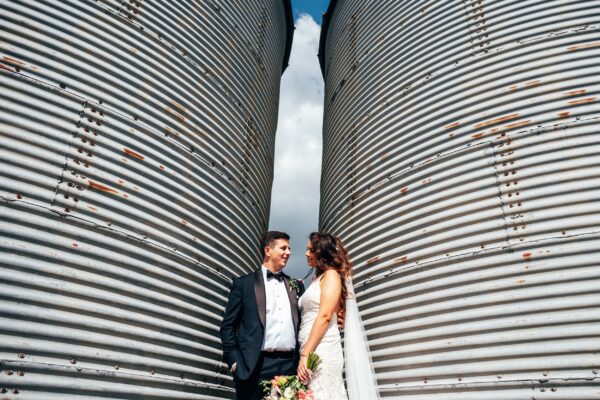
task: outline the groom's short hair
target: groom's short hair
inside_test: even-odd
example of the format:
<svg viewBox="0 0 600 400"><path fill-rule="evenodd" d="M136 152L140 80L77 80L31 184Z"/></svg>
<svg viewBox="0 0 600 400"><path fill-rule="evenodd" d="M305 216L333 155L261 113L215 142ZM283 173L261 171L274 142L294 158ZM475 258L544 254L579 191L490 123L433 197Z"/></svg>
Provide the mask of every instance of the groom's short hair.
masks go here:
<svg viewBox="0 0 600 400"><path fill-rule="evenodd" d="M260 239L260 245L261 253L264 258L265 252L264 250L268 245L270 248L274 241L280 239L289 240L290 238L288 234L284 232L278 231L269 231L264 233Z"/></svg>

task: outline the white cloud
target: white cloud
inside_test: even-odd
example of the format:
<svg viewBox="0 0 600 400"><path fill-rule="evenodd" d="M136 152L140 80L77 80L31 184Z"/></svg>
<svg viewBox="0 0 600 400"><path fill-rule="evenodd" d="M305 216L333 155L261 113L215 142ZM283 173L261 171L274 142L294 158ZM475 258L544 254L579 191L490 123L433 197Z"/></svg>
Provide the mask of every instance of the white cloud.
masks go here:
<svg viewBox="0 0 600 400"><path fill-rule="evenodd" d="M274 180L271 204L270 229L286 231L291 237L292 255L285 272L296 277L302 277L307 270L304 254L308 234L318 228L319 192L321 165L323 105L323 81L317 57L320 27L310 15L302 15L297 19L289 65L283 76L281 86L278 127L276 140Z"/></svg>

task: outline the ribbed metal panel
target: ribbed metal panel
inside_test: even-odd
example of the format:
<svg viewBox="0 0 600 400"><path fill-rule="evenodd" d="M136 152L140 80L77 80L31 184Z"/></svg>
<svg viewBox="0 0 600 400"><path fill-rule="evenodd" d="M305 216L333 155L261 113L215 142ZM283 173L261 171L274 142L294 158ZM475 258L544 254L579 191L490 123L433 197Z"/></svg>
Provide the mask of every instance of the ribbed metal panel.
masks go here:
<svg viewBox="0 0 600 400"><path fill-rule="evenodd" d="M406 399L599 399L600 305L600 1L373 1L341 0L332 2L324 23L320 56L326 82L322 192L320 228L343 236L356 267L357 294L370 343L382 396Z"/></svg>
<svg viewBox="0 0 600 400"><path fill-rule="evenodd" d="M0 396L4 399L142 399L212 399L233 397L232 380L223 365L218 330L231 278L254 269L259 262L258 239L268 222L280 73L287 63L290 41L289 1L265 0L251 4L213 1L47 1L0 1L0 265Z"/></svg>

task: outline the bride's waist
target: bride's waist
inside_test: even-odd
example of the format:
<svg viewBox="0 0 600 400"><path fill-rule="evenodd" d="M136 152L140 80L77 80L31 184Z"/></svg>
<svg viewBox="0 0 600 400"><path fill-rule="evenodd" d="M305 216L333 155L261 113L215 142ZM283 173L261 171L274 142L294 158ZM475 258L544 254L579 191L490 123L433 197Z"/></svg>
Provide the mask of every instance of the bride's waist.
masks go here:
<svg viewBox="0 0 600 400"><path fill-rule="evenodd" d="M332 320L329 324L325 333L323 337L339 337L340 335L339 330L337 325L337 321ZM306 335L310 334L314 321L310 321L302 322L300 328L300 333L299 331L300 336Z"/></svg>

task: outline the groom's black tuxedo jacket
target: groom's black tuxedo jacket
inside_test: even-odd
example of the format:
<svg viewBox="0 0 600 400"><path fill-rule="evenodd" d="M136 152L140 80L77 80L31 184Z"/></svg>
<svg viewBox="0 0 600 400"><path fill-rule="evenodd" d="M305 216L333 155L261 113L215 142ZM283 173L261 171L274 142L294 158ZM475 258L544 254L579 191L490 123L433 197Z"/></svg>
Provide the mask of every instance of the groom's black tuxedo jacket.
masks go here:
<svg viewBox="0 0 600 400"><path fill-rule="evenodd" d="M255 368L259 358L265 333L266 311L266 298L264 281L262 270L258 270L242 277L234 278L227 305L224 314L220 332L223 349L224 358L230 369L234 363L238 363L234 376L242 380L248 379ZM288 294L296 338L297 340L300 319L300 315L297 304L298 297L305 291L301 281L297 281L298 291L290 288L288 276L284 274L284 281Z"/></svg>

